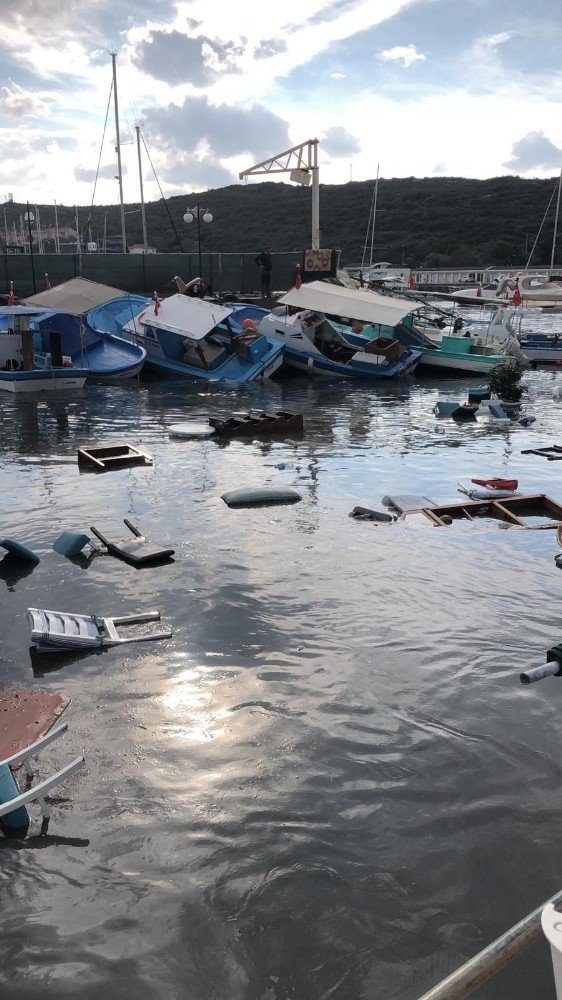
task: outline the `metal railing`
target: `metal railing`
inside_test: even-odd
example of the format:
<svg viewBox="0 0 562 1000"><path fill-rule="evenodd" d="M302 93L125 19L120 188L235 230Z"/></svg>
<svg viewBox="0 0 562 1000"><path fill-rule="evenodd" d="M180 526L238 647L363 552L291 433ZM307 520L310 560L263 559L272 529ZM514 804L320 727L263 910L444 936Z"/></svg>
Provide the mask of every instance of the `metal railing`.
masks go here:
<svg viewBox="0 0 562 1000"><path fill-rule="evenodd" d="M419 1000L463 1000L536 941L541 936L541 917L543 910L549 903L556 904L562 902L562 890L528 915L429 991L422 996Z"/></svg>

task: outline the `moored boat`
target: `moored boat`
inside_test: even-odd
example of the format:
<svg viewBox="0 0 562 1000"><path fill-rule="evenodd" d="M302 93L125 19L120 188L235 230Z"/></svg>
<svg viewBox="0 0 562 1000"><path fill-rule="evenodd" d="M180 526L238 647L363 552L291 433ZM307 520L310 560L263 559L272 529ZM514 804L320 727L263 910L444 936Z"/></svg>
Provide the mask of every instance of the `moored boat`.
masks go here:
<svg viewBox="0 0 562 1000"><path fill-rule="evenodd" d="M370 380L403 376L413 372L421 357L420 351L404 345L394 334L395 327L418 307L401 300L379 295L369 290L351 289L320 281L314 281L291 290L279 300L280 305L261 319L258 329L272 339L284 344L286 363L292 367L313 374ZM372 337L359 336L352 340L352 321L377 327ZM341 318L349 321L349 328L340 322Z"/></svg>
<svg viewBox="0 0 562 1000"><path fill-rule="evenodd" d="M256 332L236 330L229 321L234 309L178 293L162 300L148 302L140 296L123 296L96 307L87 314L87 322L94 330L118 332L146 349L148 364L167 372L212 382L224 380L239 384L271 376L283 363L283 346Z"/></svg>
<svg viewBox="0 0 562 1000"><path fill-rule="evenodd" d="M55 330L60 334L63 352L75 364L88 369L88 381L112 382L137 376L142 368L146 357L146 350L111 331L98 332L87 324L84 317L88 310L123 293L118 289L81 278L74 278L62 284L42 291L27 300L28 306L36 307L36 314L30 325L36 331L35 347L38 354L47 353L50 331Z"/></svg>
<svg viewBox="0 0 562 1000"><path fill-rule="evenodd" d="M56 349L42 356L35 355L33 341L33 334L29 327L30 317L35 314L35 310L19 306L3 307L0 311L0 389L16 395L39 394L70 391L80 389L84 386L88 373L86 369L73 365L71 360L61 356L57 364Z"/></svg>

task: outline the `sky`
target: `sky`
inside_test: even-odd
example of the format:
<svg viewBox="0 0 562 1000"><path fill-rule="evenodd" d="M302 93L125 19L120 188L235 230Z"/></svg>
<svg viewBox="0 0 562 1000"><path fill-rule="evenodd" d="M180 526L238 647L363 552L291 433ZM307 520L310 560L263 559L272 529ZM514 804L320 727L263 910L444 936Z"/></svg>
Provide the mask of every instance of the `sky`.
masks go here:
<svg viewBox="0 0 562 1000"><path fill-rule="evenodd" d="M163 193L170 196L238 183L238 172L309 138L319 139L320 183L340 183L375 178L378 163L382 178L448 176L484 178L508 174L530 177L554 177L562 167L562 23L558 0L377 0L134 0L19 0L3 9L0 42L0 198L34 203L107 204L119 201L111 81L111 51L116 51L125 201L139 201L139 178L134 126L139 124ZM158 198L161 193L143 148L143 175L146 201Z"/></svg>

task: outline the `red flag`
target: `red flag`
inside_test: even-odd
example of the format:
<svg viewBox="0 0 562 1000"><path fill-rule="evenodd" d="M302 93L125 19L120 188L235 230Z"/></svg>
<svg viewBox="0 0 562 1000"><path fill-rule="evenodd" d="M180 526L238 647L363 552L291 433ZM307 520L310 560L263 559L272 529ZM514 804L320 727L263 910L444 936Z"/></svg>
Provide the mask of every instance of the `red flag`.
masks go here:
<svg viewBox="0 0 562 1000"><path fill-rule="evenodd" d="M513 295L513 305L518 308L521 304L522 298L521 300L521 295L518 284L516 286Z"/></svg>
<svg viewBox="0 0 562 1000"><path fill-rule="evenodd" d="M414 290L416 288L416 284L413 276L413 272L411 271L410 271L408 282L408 287L410 290Z"/></svg>
<svg viewBox="0 0 562 1000"><path fill-rule="evenodd" d="M10 290L8 298L8 306L11 307L14 305L14 299L13 282L10 282Z"/></svg>
<svg viewBox="0 0 562 1000"><path fill-rule="evenodd" d="M50 289L51 287L51 285L48 274L49 273L45 272L45 285L46 289Z"/></svg>
<svg viewBox="0 0 562 1000"><path fill-rule="evenodd" d="M477 297L482 297L482 290L481 285L478 285L477 292Z"/></svg>
<svg viewBox="0 0 562 1000"><path fill-rule="evenodd" d="M154 298L155 302L154 309L154 315L157 316L162 303L158 296L157 292L154 292Z"/></svg>
<svg viewBox="0 0 562 1000"><path fill-rule="evenodd" d="M299 264L298 266L297 264L296 267L295 288L299 290L302 285L302 277Z"/></svg>

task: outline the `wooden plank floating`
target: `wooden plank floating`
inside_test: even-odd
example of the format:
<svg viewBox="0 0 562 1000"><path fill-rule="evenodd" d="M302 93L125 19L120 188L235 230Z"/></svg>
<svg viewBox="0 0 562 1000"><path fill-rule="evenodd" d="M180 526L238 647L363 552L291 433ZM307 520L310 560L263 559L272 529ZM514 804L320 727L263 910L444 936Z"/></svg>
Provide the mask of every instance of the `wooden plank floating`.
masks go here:
<svg viewBox="0 0 562 1000"><path fill-rule="evenodd" d="M538 456L547 458L548 461L562 460L562 446L554 445L531 449L526 449L521 451L521 454L533 454Z"/></svg>
<svg viewBox="0 0 562 1000"><path fill-rule="evenodd" d="M227 419L209 418L207 423L214 428L217 435L224 436L250 436L275 434L290 431L302 432L304 428L303 414L280 410L270 414L263 412L258 414L246 413L235 414Z"/></svg>
<svg viewBox="0 0 562 1000"><path fill-rule="evenodd" d="M87 446L78 449L78 466L85 466L95 471L104 471L134 465L153 465L153 458L146 453L127 443L115 445L103 445Z"/></svg>
<svg viewBox="0 0 562 1000"><path fill-rule="evenodd" d="M458 520L466 520L473 521L478 518L488 518L502 521L515 526L534 530L558 528L562 519L562 505L545 494L532 494L494 500L463 502L458 503L422 506L416 510L405 510L400 519L416 514L422 514L435 525L440 526L446 525ZM543 518L546 523L527 523L526 518Z"/></svg>

